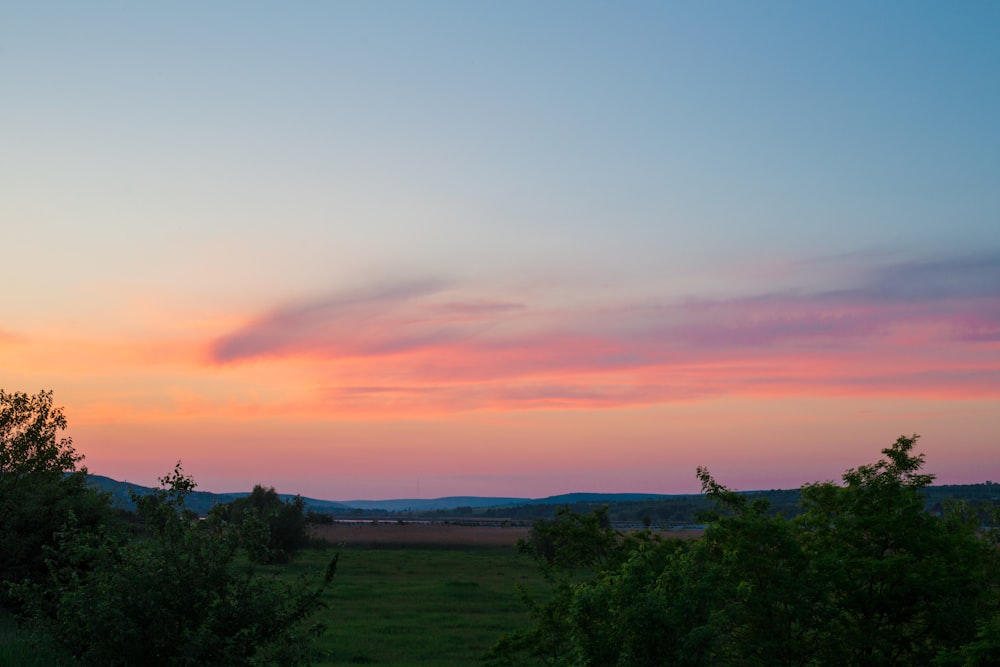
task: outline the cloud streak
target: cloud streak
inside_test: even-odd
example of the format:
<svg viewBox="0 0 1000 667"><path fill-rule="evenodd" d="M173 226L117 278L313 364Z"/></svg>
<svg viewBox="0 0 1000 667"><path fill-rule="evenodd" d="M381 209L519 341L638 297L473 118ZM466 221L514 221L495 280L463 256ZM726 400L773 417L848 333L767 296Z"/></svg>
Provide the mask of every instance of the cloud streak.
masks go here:
<svg viewBox="0 0 1000 667"><path fill-rule="evenodd" d="M351 294L336 295L301 303L284 305L219 340L213 345L211 354L215 361L223 363L258 357L276 357L307 352L335 355L355 350L370 354L419 346L435 337L434 332L406 321L406 333L391 330L388 314L398 313L414 300L437 292L443 287L439 281L424 280L372 288Z"/></svg>
<svg viewBox="0 0 1000 667"><path fill-rule="evenodd" d="M447 410L572 407L609 407L681 401L728 394L825 395L847 392L885 395L994 395L1000 393L1000 255L943 258L869 266L808 292L783 285L728 299L674 299L664 303L618 302L560 308L537 306L515 295L480 294L439 281L417 281L281 306L218 339L209 349L212 361L229 366L253 359L313 359L326 402L344 409Z"/></svg>

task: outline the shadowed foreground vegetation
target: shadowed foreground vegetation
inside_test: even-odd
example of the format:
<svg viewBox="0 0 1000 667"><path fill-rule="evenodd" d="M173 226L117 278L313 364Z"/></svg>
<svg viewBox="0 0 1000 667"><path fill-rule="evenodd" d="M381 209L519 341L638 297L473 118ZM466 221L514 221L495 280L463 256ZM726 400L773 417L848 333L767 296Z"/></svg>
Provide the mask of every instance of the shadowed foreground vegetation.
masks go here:
<svg viewBox="0 0 1000 667"><path fill-rule="evenodd" d="M195 485L178 466L157 491L135 499L137 514L128 516L112 509L109 498L85 484L86 470L76 468L82 458L60 434L67 424L48 391L33 395L0 392L0 606L10 639L10 617L16 615L24 632L5 642L1 651L17 651L4 664L20 660L26 643L52 653L49 664L112 665L295 665L310 661L312 640L324 630L310 618L322 607L322 594L333 578L336 557L307 577L292 579L276 575L267 564L288 561L302 545L304 527L302 503L280 501L275 492L260 488L236 506L221 506L202 520L184 504Z"/></svg>
<svg viewBox="0 0 1000 667"><path fill-rule="evenodd" d="M846 471L842 485L819 483L803 486L801 512L793 519L771 514L766 498L737 494L715 481L706 469L697 470L705 495L718 505L718 511L705 516L706 531L699 540L662 540L647 531L625 535L613 529L604 510L585 515L564 511L555 520L538 522L520 548L535 559L551 587L548 597L526 600L534 620L530 629L510 633L495 647L489 662L498 665L620 665L624 666L807 665L1000 665L1000 562L995 508L974 508L962 503L948 504L940 515L927 512L921 492L934 478L921 472L923 457L912 452L917 437L900 437L877 462Z"/></svg>

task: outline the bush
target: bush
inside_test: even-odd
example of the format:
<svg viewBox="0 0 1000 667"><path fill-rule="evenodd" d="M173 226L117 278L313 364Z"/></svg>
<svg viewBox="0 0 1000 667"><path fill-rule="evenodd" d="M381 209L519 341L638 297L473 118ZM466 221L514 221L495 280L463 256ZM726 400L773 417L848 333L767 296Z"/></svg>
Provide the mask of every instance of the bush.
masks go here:
<svg viewBox="0 0 1000 667"><path fill-rule="evenodd" d="M263 561L269 563L282 563L290 561L294 554L309 544L305 504L301 497L297 496L287 501L283 501L275 489L256 485L250 495L217 507L211 513L228 522L239 523L253 514L267 526L267 552L263 556Z"/></svg>
<svg viewBox="0 0 1000 667"><path fill-rule="evenodd" d="M20 594L30 604L36 619L85 665L293 665L308 661L309 639L323 628L306 624L308 618L321 604L320 595L333 576L336 559L331 562L323 581L287 585L263 574L258 565L267 555L267 528L253 513L236 526L213 514L201 521L185 508L184 499L195 485L177 466L173 474L160 480L164 487L156 493L134 499L149 532L144 537L126 541L68 526L61 547L50 552L51 577L47 585L23 587Z"/></svg>

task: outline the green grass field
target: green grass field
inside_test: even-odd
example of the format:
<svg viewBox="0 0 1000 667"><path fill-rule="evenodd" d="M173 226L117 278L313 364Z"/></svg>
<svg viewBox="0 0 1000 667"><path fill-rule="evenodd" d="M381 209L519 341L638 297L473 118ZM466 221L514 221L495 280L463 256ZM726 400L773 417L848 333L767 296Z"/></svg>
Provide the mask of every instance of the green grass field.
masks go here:
<svg viewBox="0 0 1000 667"><path fill-rule="evenodd" d="M341 548L337 574L324 599L328 606L315 617L327 626L327 631L319 641L316 665L455 666L475 665L503 633L528 623L527 614L516 593L517 585L540 595L546 589L530 558L518 555L513 547L409 548L366 548L348 545ZM309 570L322 571L334 550L302 552L294 564L282 570L292 577Z"/></svg>

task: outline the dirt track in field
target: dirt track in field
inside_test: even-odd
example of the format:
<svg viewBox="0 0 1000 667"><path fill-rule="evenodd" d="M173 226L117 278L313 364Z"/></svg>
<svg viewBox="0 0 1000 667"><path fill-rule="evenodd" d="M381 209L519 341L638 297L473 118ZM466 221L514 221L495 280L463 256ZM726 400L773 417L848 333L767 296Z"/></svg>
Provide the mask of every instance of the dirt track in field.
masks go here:
<svg viewBox="0 0 1000 667"><path fill-rule="evenodd" d="M313 527L314 535L333 544L344 544L381 546L514 546L519 539L529 536L530 527L504 527L489 525L464 525L437 523L401 523L381 521L377 523L336 522L329 525L321 525ZM674 537L691 538L700 536L702 531L657 531L663 537Z"/></svg>

